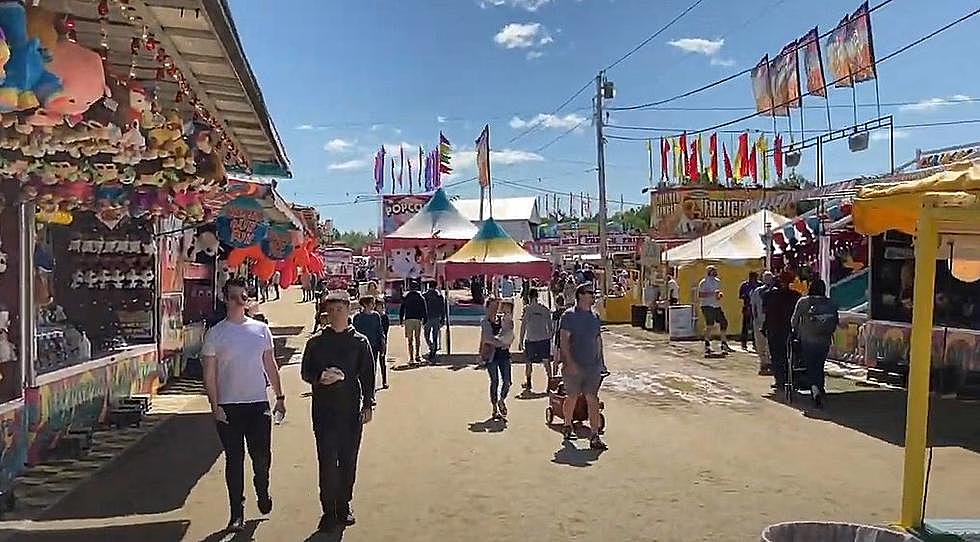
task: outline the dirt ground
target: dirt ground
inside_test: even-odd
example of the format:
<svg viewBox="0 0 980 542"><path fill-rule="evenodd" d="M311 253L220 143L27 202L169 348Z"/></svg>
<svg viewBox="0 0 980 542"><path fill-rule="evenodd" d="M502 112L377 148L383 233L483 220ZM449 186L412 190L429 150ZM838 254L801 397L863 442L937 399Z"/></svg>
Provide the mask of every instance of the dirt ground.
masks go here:
<svg viewBox="0 0 980 542"><path fill-rule="evenodd" d="M316 491L316 467L306 387L299 378L298 359L312 314L312 304L298 304L298 291L290 290L283 300L265 306L279 341L289 411L286 423L274 429L273 492L276 507L270 517L260 517L249 495L247 531L234 538L219 532L228 519L222 460L204 399L198 396L133 450L78 488L39 521L4 525L17 541L178 541L256 540L265 541L344 540L348 541L571 540L647 541L754 540L768 523L807 519L840 520L886 524L898 516L904 424L904 392L859 388L848 382L832 381L828 409L818 414L771 399L767 379L756 376L753 355L738 353L723 359L704 359L693 344L670 344L661 336L624 326L610 326L605 333L606 359L611 373L603 387L609 451L599 454L588 450L584 439L563 445L560 434L543 423L547 397L540 393L511 399L508 424L488 421L487 376L470 365L471 356L452 355L437 367L404 368L406 346L400 327L392 327L390 389L378 392L379 406L363 438L354 505L359 523L338 535L313 535L319 512ZM937 400L931 417L934 452L929 489L929 517L980 517L980 404ZM476 352L476 327L453 328L453 352ZM515 391L519 393L524 367L514 365ZM535 375L534 390L546 387L541 369Z"/></svg>

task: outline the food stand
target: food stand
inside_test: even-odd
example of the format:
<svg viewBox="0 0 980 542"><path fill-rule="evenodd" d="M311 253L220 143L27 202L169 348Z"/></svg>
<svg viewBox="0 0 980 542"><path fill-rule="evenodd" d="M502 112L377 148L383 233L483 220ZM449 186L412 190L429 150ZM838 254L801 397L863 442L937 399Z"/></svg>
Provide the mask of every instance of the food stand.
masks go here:
<svg viewBox="0 0 980 542"><path fill-rule="evenodd" d="M0 290L3 294L0 322L0 416L4 433L0 464L0 493L10 495L10 483L26 464L42 461L70 429L85 429L100 421L119 399L152 393L181 367L175 354L180 340L179 266L174 257L180 242L175 230L210 219L202 199L224 188L225 168L288 175L288 166L235 32L226 3L189 0L183 8L140 2L51 0L42 3L7 2L1 27L11 54L2 58L8 76L16 69L32 75L26 79L8 78L0 88L0 243Z"/></svg>
<svg viewBox="0 0 980 542"><path fill-rule="evenodd" d="M934 323L939 271L945 268L957 280L976 288L980 286L980 164L967 162L951 165L948 170L920 180L892 186L864 188L855 200L854 219L857 230L872 236L894 231L916 236L911 298L912 320L909 338L909 369L902 502L900 525L924 535L952 534L962 540L980 535L980 520L959 520L955 522L924 519L927 477L926 458L930 383L937 353Z"/></svg>
<svg viewBox="0 0 980 542"><path fill-rule="evenodd" d="M326 288L331 290L338 289L347 289L354 280L354 271L353 252L351 248L331 246L321 248L320 253L323 263L323 277L326 284Z"/></svg>

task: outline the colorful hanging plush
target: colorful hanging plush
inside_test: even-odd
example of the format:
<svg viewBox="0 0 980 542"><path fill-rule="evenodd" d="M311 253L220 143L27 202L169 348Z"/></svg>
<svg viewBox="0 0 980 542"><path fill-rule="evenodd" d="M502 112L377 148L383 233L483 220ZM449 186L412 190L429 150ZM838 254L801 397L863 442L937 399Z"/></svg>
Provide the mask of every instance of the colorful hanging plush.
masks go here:
<svg viewBox="0 0 980 542"><path fill-rule="evenodd" d="M32 119L31 124L55 125L66 119L71 127L82 121L82 114L108 93L102 60L98 53L71 41L62 40L54 47L48 68L61 82L61 88L48 94L45 102Z"/></svg>
<svg viewBox="0 0 980 542"><path fill-rule="evenodd" d="M26 10L23 1L0 1L0 58L3 68L0 72L0 112L5 113L31 109L46 104L51 95L61 89L61 82L57 77L46 69L44 56L39 39L28 37Z"/></svg>
<svg viewBox="0 0 980 542"><path fill-rule="evenodd" d="M235 248L241 248L257 244L265 236L267 225L261 204L253 198L247 197L238 197L224 206L216 220L216 228L219 239L225 244Z"/></svg>

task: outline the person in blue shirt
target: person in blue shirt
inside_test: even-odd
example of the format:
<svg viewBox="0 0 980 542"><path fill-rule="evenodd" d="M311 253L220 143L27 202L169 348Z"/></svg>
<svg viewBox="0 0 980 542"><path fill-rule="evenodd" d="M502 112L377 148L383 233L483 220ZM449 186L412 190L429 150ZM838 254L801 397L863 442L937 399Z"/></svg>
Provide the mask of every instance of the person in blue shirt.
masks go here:
<svg viewBox="0 0 980 542"><path fill-rule="evenodd" d="M353 326L356 331L366 337L371 347L372 356L376 359L380 359L380 366L382 378L382 389L388 389L385 363L382 354L384 349L385 337L383 321L379 313L375 311L375 298L371 296L366 296L359 299L361 311L353 317Z"/></svg>

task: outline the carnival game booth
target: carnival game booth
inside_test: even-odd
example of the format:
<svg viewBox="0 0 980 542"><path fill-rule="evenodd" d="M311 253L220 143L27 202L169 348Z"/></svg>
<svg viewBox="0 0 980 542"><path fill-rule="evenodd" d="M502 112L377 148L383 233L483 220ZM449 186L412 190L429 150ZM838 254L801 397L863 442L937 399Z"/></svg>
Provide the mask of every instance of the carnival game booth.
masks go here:
<svg viewBox="0 0 980 542"><path fill-rule="evenodd" d="M534 255L521 248L492 217L483 222L475 236L452 255L437 263L437 272L446 285L453 281L479 275L491 277L513 276L528 279L537 279L545 283L550 279L553 267L550 262Z"/></svg>
<svg viewBox="0 0 980 542"><path fill-rule="evenodd" d="M174 313L172 278L178 271L169 253L179 249L181 224L207 220L203 198L224 188L227 168L288 175L288 167L224 2L187 2L179 8L165 2L52 1L43 3L10 1L0 4L0 65L7 76L0 85L0 194L0 291L0 375L0 416L4 431L0 467L0 493L9 494L10 482L26 463L37 463L60 443L86 442L90 435L78 438L69 431L85 432L97 423L113 418L124 400L155 393L169 368L160 362L160 341L173 339L176 328L161 332L161 306Z"/></svg>
<svg viewBox="0 0 980 542"><path fill-rule="evenodd" d="M411 218L382 240L385 265L383 274L387 299L386 309L392 319L396 319L406 279L432 281L437 278L436 263L453 254L477 234L477 228L456 209L442 188L434 192L425 205ZM484 314L483 307L460 298L449 299L450 315L457 318L478 321ZM469 279L469 276L459 278Z"/></svg>
<svg viewBox="0 0 980 542"><path fill-rule="evenodd" d="M961 296L961 303L972 303L980 293L980 164L967 162L950 166L948 171L921 180L884 187L871 186L861 190L854 202L854 220L857 231L876 236L895 231L915 236L912 270L901 275L911 279L911 307L912 319L907 349L909 353L908 386L902 502L900 524L927 539L958 540L976 540L980 535L980 520L925 520L926 504L929 395L937 364L961 364L967 373L966 378L975 378L980 370L980 338L976 331L959 328L937 328L936 323L942 317L940 296ZM973 317L973 327L980 325L980 318Z"/></svg>
<svg viewBox="0 0 980 542"><path fill-rule="evenodd" d="M770 211L764 210L720 228L702 237L666 251L664 258L668 266L676 268L675 277L679 287L679 305L668 308L668 319L671 338L693 338L703 332L703 323L697 309L697 285L704 276L706 267L710 265L716 266L722 285L722 308L727 318L729 335L736 333L741 329L742 313L742 302L738 296L740 286L752 271L761 272L765 268L767 249L763 241L767 228L779 228L789 223L790 219Z"/></svg>
<svg viewBox="0 0 980 542"><path fill-rule="evenodd" d="M951 165L946 170L922 179L884 186L873 186L863 189L855 201L854 220L856 230L871 236L871 276L870 319L863 329L865 362L869 369L869 378L904 387L910 368L909 343L916 309L915 288L919 255L915 225L918 219L919 199L926 192L965 192L974 194L980 191L980 167L976 161ZM949 243L945 241L935 266L935 293L930 295L933 305L931 384L934 391L975 397L980 395L980 312L980 283L961 280L948 263Z"/></svg>

